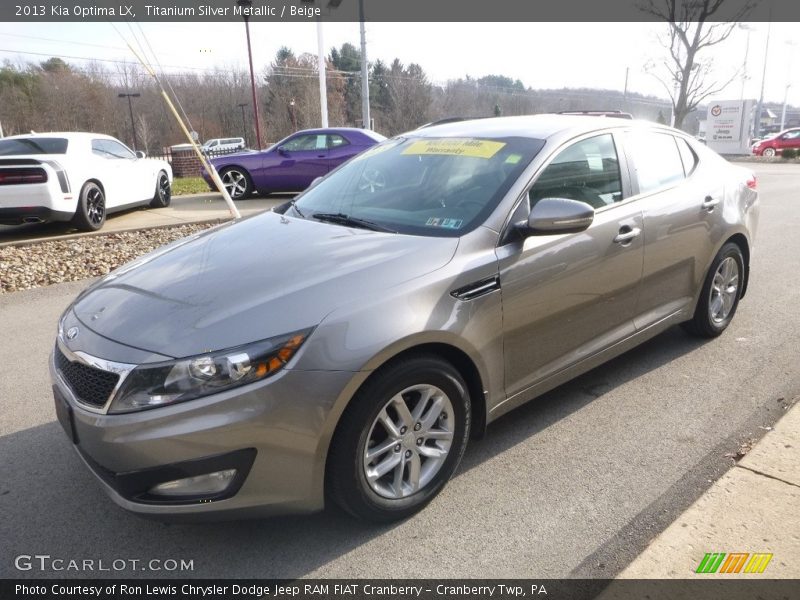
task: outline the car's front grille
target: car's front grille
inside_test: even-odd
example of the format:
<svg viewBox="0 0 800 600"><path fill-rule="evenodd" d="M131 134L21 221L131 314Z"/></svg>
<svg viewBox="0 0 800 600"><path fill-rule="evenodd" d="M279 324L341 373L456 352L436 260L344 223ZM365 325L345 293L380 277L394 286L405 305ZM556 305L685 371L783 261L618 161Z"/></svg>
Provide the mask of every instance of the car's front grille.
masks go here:
<svg viewBox="0 0 800 600"><path fill-rule="evenodd" d="M85 404L100 407L105 405L119 380L119 374L89 366L79 362L71 362L56 344L55 353L55 364L64 379L78 399Z"/></svg>

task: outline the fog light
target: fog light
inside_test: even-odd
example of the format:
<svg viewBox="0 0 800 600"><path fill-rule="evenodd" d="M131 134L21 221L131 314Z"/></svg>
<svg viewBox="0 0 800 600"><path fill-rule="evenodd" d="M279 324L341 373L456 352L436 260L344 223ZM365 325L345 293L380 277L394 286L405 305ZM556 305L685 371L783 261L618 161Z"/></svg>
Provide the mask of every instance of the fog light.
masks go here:
<svg viewBox="0 0 800 600"><path fill-rule="evenodd" d="M236 468L221 471L165 482L152 487L149 491L149 494L165 496L182 496L209 495L221 493L227 488L234 478L237 472Z"/></svg>

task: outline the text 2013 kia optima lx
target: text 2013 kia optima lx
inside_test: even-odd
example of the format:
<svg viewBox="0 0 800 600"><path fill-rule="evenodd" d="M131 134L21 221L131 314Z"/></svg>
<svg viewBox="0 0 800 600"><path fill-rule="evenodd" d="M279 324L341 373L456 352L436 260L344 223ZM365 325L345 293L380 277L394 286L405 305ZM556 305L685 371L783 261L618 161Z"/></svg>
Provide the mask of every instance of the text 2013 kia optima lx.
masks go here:
<svg viewBox="0 0 800 600"><path fill-rule="evenodd" d="M114 271L79 296L62 317L51 363L57 414L80 455L118 505L141 514L226 517L319 510L329 499L360 518L398 520L420 509L440 491L456 469L470 437L482 434L487 424L518 405L680 323L698 335L713 337L727 328L746 289L758 209L755 177L678 131L634 121L585 116L543 115L456 122L430 126L381 143L334 171L292 203L270 212L175 242Z"/></svg>

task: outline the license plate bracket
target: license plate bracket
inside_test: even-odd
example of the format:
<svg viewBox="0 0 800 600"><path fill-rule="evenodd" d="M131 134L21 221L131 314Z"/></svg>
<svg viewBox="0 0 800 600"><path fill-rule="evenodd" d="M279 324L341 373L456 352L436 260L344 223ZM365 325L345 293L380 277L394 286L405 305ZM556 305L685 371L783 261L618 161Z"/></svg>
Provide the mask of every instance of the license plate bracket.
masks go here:
<svg viewBox="0 0 800 600"><path fill-rule="evenodd" d="M74 421L74 416L72 408L68 403L58 388L54 385L53 391L56 415L58 420L72 444L78 444L78 439Z"/></svg>

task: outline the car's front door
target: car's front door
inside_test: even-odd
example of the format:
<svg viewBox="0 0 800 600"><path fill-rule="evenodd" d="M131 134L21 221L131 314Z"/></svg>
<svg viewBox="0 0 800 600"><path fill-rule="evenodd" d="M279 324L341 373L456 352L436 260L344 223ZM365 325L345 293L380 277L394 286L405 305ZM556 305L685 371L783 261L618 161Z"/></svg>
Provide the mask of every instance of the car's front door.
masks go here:
<svg viewBox="0 0 800 600"><path fill-rule="evenodd" d="M265 168L265 172L269 177L268 187L277 191L293 191L305 189L315 178L326 175L328 171L328 143L326 134L301 134L290 139L274 150L277 155L270 159L271 166Z"/></svg>
<svg viewBox="0 0 800 600"><path fill-rule="evenodd" d="M785 133L778 138L777 143L781 151L788 149L800 149L800 130L793 130Z"/></svg>
<svg viewBox="0 0 800 600"><path fill-rule="evenodd" d="M362 148L354 146L345 138L341 135L337 134L328 134L328 171L332 170L362 150Z"/></svg>
<svg viewBox="0 0 800 600"><path fill-rule="evenodd" d="M625 202L630 192L625 168L621 166L614 138L611 134L602 134L577 141L558 152L537 178L527 195L527 201L531 206L544 197L560 197L586 202L595 208L595 218L589 228L579 233L531 236L502 245L497 249L502 293L506 392L509 400L550 376L595 354L634 332L633 317L641 280L643 255L641 211L636 202Z"/></svg>

